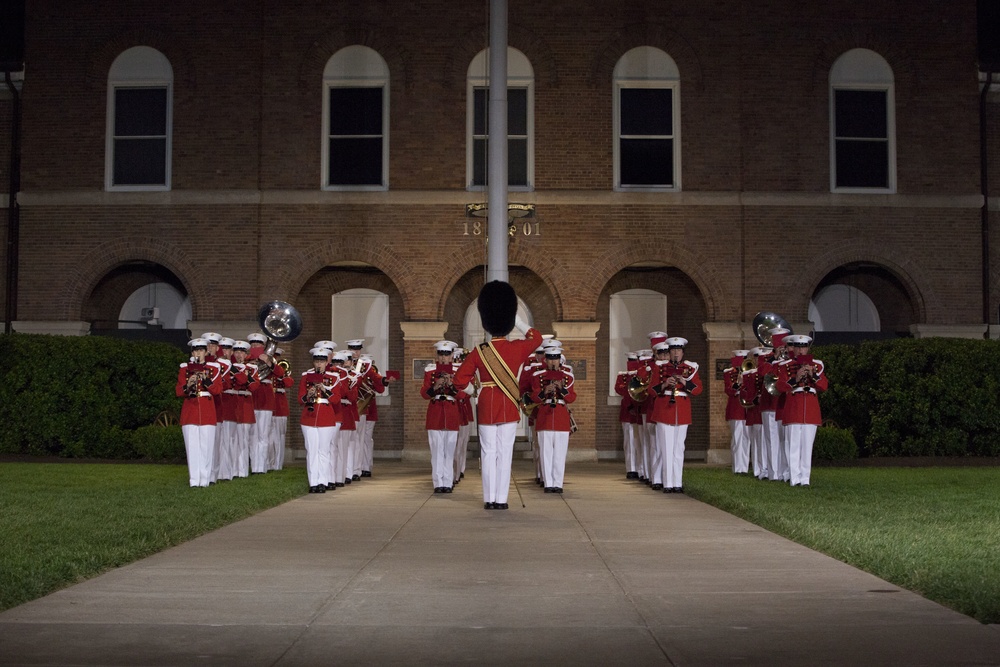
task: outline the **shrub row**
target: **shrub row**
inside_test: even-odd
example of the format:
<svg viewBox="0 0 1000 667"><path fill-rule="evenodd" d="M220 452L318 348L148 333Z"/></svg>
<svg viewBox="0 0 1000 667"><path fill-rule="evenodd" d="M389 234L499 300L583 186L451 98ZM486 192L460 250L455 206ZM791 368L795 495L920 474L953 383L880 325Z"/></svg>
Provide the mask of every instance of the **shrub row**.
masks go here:
<svg viewBox="0 0 1000 667"><path fill-rule="evenodd" d="M76 337L12 334L0 336L0 357L6 361L0 382L0 422L6 426L0 430L0 452L68 457L129 459L142 457L163 449L160 439L170 439L169 434L137 435L137 429L151 425L162 412L178 416L181 402L174 394L178 365L186 359L186 353L168 344L128 341L98 336Z"/></svg>
<svg viewBox="0 0 1000 667"><path fill-rule="evenodd" d="M1000 456L1000 345L995 341L930 338L865 342L859 346L835 345L816 347L814 355L825 362L831 388L820 397L824 418L853 433L861 456Z"/></svg>

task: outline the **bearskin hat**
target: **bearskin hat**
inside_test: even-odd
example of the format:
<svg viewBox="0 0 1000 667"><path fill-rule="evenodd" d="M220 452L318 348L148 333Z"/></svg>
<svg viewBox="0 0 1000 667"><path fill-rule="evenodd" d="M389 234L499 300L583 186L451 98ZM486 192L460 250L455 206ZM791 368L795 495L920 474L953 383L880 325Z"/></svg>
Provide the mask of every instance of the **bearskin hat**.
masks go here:
<svg viewBox="0 0 1000 667"><path fill-rule="evenodd" d="M509 283L495 280L485 283L478 296L477 305L484 329L493 336L501 337L507 335L514 328L518 304L516 293Z"/></svg>

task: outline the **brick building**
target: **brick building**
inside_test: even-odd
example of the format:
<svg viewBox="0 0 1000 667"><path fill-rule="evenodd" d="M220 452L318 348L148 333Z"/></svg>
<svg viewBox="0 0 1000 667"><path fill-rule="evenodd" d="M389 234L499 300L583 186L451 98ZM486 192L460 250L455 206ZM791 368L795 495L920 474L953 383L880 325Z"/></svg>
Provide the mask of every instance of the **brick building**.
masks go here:
<svg viewBox="0 0 1000 667"><path fill-rule="evenodd" d="M989 147L1000 141L996 95L980 96L975 0L910 2L904 15L892 1L770 2L529 2L509 0L510 201L534 205L534 216L514 220L509 274L533 325L562 339L577 370L579 432L571 441L571 456L587 459L619 456L622 442L610 382L626 350L644 347L644 333L657 328L690 340L687 356L701 364L707 392L696 401L688 455L717 462L729 458L723 391L715 370L734 348L755 344L749 321L765 309L824 339L909 335L981 336L998 321L1000 265L997 219L984 223L980 154L981 105ZM472 343L479 321L468 316L484 276L485 221L466 214L467 205L484 202L484 116L488 6L443 0L269 3L253 0L224 7L185 0L159 4L30 0L26 5L23 85L0 98L0 205L10 214L11 123L21 117L17 242L4 224L4 288L11 287L10 258L17 256L16 285L3 313L16 331L83 335L130 327L141 337L179 337L210 330L245 339L261 303L276 298L296 304L306 324L301 337L287 346L293 368L306 368L312 341L366 336L380 366L403 370L403 379L383 402L375 446L382 456L427 456L417 369L440 337ZM1000 192L1000 151L990 148L988 192ZM294 414L289 437L299 443Z"/></svg>

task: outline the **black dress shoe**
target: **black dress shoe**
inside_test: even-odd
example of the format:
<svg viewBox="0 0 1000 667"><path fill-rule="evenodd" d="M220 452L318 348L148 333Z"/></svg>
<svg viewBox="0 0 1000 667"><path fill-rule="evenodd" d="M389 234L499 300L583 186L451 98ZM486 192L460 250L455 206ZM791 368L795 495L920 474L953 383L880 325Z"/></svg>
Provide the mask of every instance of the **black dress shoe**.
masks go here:
<svg viewBox="0 0 1000 667"><path fill-rule="evenodd" d="M345 478L344 483L348 485L351 484L352 480L349 478Z"/></svg>
<svg viewBox="0 0 1000 667"><path fill-rule="evenodd" d="M360 475L353 475L351 479L354 481L359 481L360 479Z"/></svg>
<svg viewBox="0 0 1000 667"><path fill-rule="evenodd" d="M343 482L339 482L334 484L335 487L343 487L344 485L344 483Z"/></svg>
<svg viewBox="0 0 1000 667"><path fill-rule="evenodd" d="M442 487L442 493L449 494L453 492L453 487Z"/></svg>
<svg viewBox="0 0 1000 667"><path fill-rule="evenodd" d="M662 490L664 494L668 493L674 493L674 489L672 488L666 487Z"/></svg>
<svg viewBox="0 0 1000 667"><path fill-rule="evenodd" d="M553 488L551 487L544 487L544 493L551 493L553 492Z"/></svg>
<svg viewBox="0 0 1000 667"><path fill-rule="evenodd" d="M464 472L463 472L461 473L460 474L459 479L463 479L465 475L464 476Z"/></svg>
<svg viewBox="0 0 1000 667"><path fill-rule="evenodd" d="M674 491L676 493L684 493L684 491L683 487L676 487Z"/></svg>
<svg viewBox="0 0 1000 667"><path fill-rule="evenodd" d="M651 488L652 488L653 491L658 491L663 489L664 488L662 484L652 484Z"/></svg>
<svg viewBox="0 0 1000 667"><path fill-rule="evenodd" d="M370 471L363 470L361 473L361 477L370 477L372 476Z"/></svg>
<svg viewBox="0 0 1000 667"><path fill-rule="evenodd" d="M563 488L561 487L553 487L553 493L562 494L563 492Z"/></svg>
<svg viewBox="0 0 1000 667"><path fill-rule="evenodd" d="M317 493L322 493L320 494L326 493L326 488L325 488L322 486L318 486L317 489Z"/></svg>
<svg viewBox="0 0 1000 667"><path fill-rule="evenodd" d="M438 494L442 492L442 491L441 487L435 487L433 491L436 494Z"/></svg>
<svg viewBox="0 0 1000 667"><path fill-rule="evenodd" d="M312 494L316 493L316 486L310 486L308 492L308 493Z"/></svg>
<svg viewBox="0 0 1000 667"><path fill-rule="evenodd" d="M495 504L491 502L485 502L484 505L484 509L487 510L491 510L496 509Z"/></svg>
<svg viewBox="0 0 1000 667"><path fill-rule="evenodd" d="M326 485L320 485L317 487L318 489L335 490L336 486L334 483L329 483Z"/></svg>

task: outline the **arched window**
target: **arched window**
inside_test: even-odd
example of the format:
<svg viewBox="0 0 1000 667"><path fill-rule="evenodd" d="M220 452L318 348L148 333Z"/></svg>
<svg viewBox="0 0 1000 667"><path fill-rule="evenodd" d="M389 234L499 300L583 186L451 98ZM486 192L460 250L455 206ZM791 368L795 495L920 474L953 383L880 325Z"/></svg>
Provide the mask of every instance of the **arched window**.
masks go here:
<svg viewBox="0 0 1000 667"><path fill-rule="evenodd" d="M896 188L894 99L894 82L892 69L881 55L867 49L857 48L840 55L830 70L830 148L831 190L837 192L875 192L894 193Z"/></svg>
<svg viewBox="0 0 1000 667"><path fill-rule="evenodd" d="M527 57L517 49L508 47L507 55L508 67L507 85L508 129L508 189L515 191L530 191L533 187L534 177L533 142L533 96L534 82L533 69ZM489 73L488 50L483 50L473 58L468 70L467 81L467 185L469 189L481 189L486 186L488 166L487 146L488 142L488 103Z"/></svg>
<svg viewBox="0 0 1000 667"><path fill-rule="evenodd" d="M876 332L882 330L878 311L872 300L867 294L853 286L841 284L832 284L818 290L809 304L808 318L814 325L814 331L862 332Z"/></svg>
<svg viewBox="0 0 1000 667"><path fill-rule="evenodd" d="M614 181L616 190L648 190L677 191L681 190L680 131L680 79L678 67L670 56L656 48L645 46L632 49L623 55L614 68Z"/></svg>
<svg viewBox="0 0 1000 667"><path fill-rule="evenodd" d="M107 190L170 190L171 169L172 91L173 75L171 64L162 53L148 46L137 46L124 51L112 63L108 76L106 163L105 185Z"/></svg>
<svg viewBox="0 0 1000 667"><path fill-rule="evenodd" d="M614 390L617 374L627 369L627 352L649 348L648 331L666 330L667 322L667 297L662 293L647 289L628 289L610 295L609 321L609 397L614 397L608 403L617 405L618 397Z"/></svg>
<svg viewBox="0 0 1000 667"><path fill-rule="evenodd" d="M352 288L333 294L331 300L332 340L346 346L342 341L359 338L365 339L365 352L371 355L377 367L383 372L390 367L388 351L389 339L389 296L376 290L363 288Z"/></svg>
<svg viewBox="0 0 1000 667"><path fill-rule="evenodd" d="M385 61L376 51L362 45L352 45L337 52L327 62L323 76L323 109L322 188L328 190L384 190L388 189L389 123L389 71Z"/></svg>

